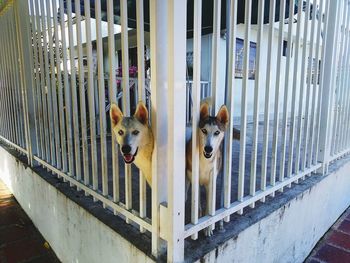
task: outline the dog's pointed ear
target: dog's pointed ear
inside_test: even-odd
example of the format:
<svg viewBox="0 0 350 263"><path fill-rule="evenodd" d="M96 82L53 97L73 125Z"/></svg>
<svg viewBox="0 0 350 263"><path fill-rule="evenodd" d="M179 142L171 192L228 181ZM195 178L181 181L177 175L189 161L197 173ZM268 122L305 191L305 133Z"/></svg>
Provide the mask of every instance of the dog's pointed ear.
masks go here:
<svg viewBox="0 0 350 263"><path fill-rule="evenodd" d="M117 105L118 104L112 103L111 102L110 112L110 116L112 127L113 128L120 122L123 117L123 114Z"/></svg>
<svg viewBox="0 0 350 263"><path fill-rule="evenodd" d="M200 119L203 119L201 120L208 118L209 116L209 104L206 102L205 102L201 104L200 109Z"/></svg>
<svg viewBox="0 0 350 263"><path fill-rule="evenodd" d="M216 117L219 122L226 126L227 126L227 125L229 121L229 114L226 106L224 105L222 105Z"/></svg>
<svg viewBox="0 0 350 263"><path fill-rule="evenodd" d="M134 117L144 125L148 124L148 111L146 106L145 105L142 101L140 101L137 106L134 116Z"/></svg>

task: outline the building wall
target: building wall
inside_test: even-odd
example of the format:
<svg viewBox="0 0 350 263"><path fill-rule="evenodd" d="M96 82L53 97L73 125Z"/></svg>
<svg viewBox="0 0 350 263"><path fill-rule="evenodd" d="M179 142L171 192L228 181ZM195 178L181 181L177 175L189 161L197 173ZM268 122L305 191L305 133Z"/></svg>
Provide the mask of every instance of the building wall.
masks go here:
<svg viewBox="0 0 350 263"><path fill-rule="evenodd" d="M260 101L259 104L259 113L263 115L265 102L266 80L267 73L268 43L269 25L264 25L261 50L261 54L259 94ZM270 115L274 112L277 69L278 45L278 23L275 23L272 53L271 68L270 104ZM201 79L204 81L211 81L211 57L212 35L206 35L202 37L201 58ZM221 36L219 45L220 55L218 66L220 67L219 72L220 76L219 85L220 89L217 94L220 96L219 102L223 104L224 102L225 77L226 69L226 39ZM234 88L234 111L233 113L236 118L240 116L242 88L243 83L242 79L235 78ZM286 65L287 57L282 56L281 61L280 88L279 97L280 113L283 106L283 98L285 87ZM247 115L252 117L254 108L254 98L255 80L248 80L247 99ZM296 48L295 39L293 41L293 51L290 70L289 85L287 89L289 93L289 108L288 112L290 112L290 107L292 99L293 76L294 68L294 60ZM299 99L300 75L302 63L302 39L299 51L298 66L296 102L298 106ZM241 24L237 26L237 38L245 39L245 25ZM251 41L257 43L257 28L253 25L251 29ZM187 42L187 52L193 51L193 39L189 39ZM287 33L288 27L285 25L284 40L288 40ZM294 36L295 32L296 24L294 24ZM303 34L303 30L301 30L301 37ZM304 70L308 70L306 66ZM301 27L303 29L303 22Z"/></svg>

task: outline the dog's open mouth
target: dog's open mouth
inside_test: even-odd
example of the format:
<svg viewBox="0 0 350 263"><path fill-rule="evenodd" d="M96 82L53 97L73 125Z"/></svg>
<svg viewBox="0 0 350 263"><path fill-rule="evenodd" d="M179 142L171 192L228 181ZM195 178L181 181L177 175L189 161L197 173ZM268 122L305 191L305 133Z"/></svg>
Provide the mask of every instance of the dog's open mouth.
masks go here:
<svg viewBox="0 0 350 263"><path fill-rule="evenodd" d="M208 153L204 151L203 153L206 159L207 157L207 159L211 158L212 154L213 153Z"/></svg>
<svg viewBox="0 0 350 263"><path fill-rule="evenodd" d="M123 158L125 163L129 164L133 162L134 161L138 151L138 147L135 152L135 154L123 154Z"/></svg>

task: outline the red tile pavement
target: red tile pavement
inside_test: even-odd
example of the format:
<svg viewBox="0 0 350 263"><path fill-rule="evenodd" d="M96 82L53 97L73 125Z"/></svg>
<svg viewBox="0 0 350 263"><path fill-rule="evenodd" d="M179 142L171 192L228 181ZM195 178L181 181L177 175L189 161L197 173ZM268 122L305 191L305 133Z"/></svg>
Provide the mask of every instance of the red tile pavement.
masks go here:
<svg viewBox="0 0 350 263"><path fill-rule="evenodd" d="M0 263L35 262L55 263L59 261L52 250L20 206L1 180L0 181L0 259Z"/></svg>
<svg viewBox="0 0 350 263"><path fill-rule="evenodd" d="M337 221L318 243L305 262L308 263L350 263L350 207Z"/></svg>

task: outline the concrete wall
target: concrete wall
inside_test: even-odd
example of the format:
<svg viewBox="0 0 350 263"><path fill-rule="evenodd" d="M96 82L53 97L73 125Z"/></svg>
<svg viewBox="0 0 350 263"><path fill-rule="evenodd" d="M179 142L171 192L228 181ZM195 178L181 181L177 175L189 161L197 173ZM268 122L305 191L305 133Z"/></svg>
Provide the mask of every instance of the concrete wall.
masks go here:
<svg viewBox="0 0 350 263"><path fill-rule="evenodd" d="M347 208L350 204L350 197L349 193L350 185L350 164L348 156L347 160L338 161L336 168L329 175L324 178L317 178L318 182L292 199L284 205L267 216L258 221L244 230L234 237L222 243L215 249L205 255L199 262L241 262L258 263L287 262L294 263L303 262L317 242ZM339 163L343 165L340 168Z"/></svg>
<svg viewBox="0 0 350 263"><path fill-rule="evenodd" d="M30 168L25 166L13 156L0 146L0 177L10 189L20 204L44 237L50 244L58 257L63 262L87 263L92 262L153 262L149 257L94 216L76 203L71 200L53 186L47 183L44 179L39 176Z"/></svg>
<svg viewBox="0 0 350 263"><path fill-rule="evenodd" d="M231 221L232 225L239 230L235 234L226 226L226 234L218 233L212 237L210 242L205 241L197 244L202 245L212 243L212 251L197 250L193 253L200 254L200 262L245 262L254 263L289 262L298 263L304 260L317 242L342 213L350 204L350 157L338 161L330 167L330 175L323 177L316 175L287 191L283 194ZM112 228L89 212L59 190L62 183L51 184L22 163L0 146L0 177L14 194L18 201L56 253L61 262L153 262L147 254L136 247L135 242L141 242L142 237L134 238L132 243L117 233L115 229L128 228L125 224ZM132 235L131 230L126 230L128 236ZM218 239L226 235L223 242ZM113 223L119 219L112 217ZM72 189L73 195L79 195Z"/></svg>

